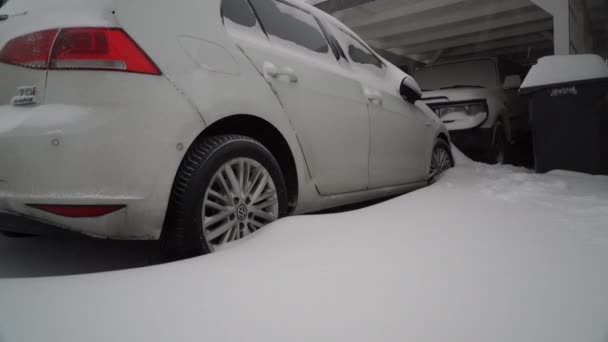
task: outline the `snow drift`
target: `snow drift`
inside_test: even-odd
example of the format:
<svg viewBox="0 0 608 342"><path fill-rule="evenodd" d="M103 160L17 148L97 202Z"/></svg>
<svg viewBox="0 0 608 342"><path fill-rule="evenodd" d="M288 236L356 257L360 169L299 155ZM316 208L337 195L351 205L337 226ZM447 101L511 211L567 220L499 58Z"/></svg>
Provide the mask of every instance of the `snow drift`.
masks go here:
<svg viewBox="0 0 608 342"><path fill-rule="evenodd" d="M248 240L212 255L182 262L134 270L83 276L0 281L0 342L41 341L131 341L352 341L574 342L607 342L608 326L608 178L561 172L538 176L521 169L480 165L458 155L460 166L449 172L435 185L376 206L349 213L289 218L279 221Z"/></svg>

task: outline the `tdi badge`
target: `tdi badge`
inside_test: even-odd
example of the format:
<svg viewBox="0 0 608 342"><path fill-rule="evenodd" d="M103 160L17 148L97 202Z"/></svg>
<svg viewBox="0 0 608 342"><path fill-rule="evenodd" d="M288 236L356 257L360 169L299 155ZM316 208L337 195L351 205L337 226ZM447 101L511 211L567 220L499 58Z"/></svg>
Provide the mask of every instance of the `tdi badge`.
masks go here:
<svg viewBox="0 0 608 342"><path fill-rule="evenodd" d="M36 104L37 92L37 87L33 86L26 86L24 87L19 87L17 90L17 95L11 99L11 104L15 106L19 106L30 105Z"/></svg>

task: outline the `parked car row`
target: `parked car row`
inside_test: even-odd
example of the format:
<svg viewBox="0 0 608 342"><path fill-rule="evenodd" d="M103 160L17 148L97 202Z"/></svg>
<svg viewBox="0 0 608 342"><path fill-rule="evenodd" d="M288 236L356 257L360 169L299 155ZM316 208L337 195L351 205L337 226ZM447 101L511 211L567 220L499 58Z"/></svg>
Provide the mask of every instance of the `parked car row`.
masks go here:
<svg viewBox="0 0 608 342"><path fill-rule="evenodd" d="M448 129L424 102L416 81L381 57L344 24L319 10L297 0L220 0L167 2L155 0L81 1L79 7L66 0L36 5L10 0L0 11L0 110L0 230L21 233L46 233L59 229L107 239L161 239L164 250L176 258L212 252L224 244L242 238L285 215L304 213L407 192L425 186L453 164ZM455 117L448 125L458 125L463 115L486 112L478 124L497 133L502 109L495 107L502 95L494 90L473 89L455 98L462 106L455 110L429 102L442 119ZM424 82L432 82L431 70L418 75ZM499 78L480 81L473 86L497 84ZM450 84L452 94L438 93L433 97L456 96L457 88ZM505 137L511 138L510 124L503 122Z"/></svg>

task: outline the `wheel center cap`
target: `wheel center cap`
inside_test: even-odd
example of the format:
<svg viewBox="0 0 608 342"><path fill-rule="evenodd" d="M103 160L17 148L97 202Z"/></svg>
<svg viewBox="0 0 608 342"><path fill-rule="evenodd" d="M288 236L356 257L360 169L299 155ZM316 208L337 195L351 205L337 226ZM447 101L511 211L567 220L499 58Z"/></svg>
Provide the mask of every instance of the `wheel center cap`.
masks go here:
<svg viewBox="0 0 608 342"><path fill-rule="evenodd" d="M248 209L246 205L242 204L238 206L236 211L236 215L238 219L238 220L242 221L246 219L248 214Z"/></svg>

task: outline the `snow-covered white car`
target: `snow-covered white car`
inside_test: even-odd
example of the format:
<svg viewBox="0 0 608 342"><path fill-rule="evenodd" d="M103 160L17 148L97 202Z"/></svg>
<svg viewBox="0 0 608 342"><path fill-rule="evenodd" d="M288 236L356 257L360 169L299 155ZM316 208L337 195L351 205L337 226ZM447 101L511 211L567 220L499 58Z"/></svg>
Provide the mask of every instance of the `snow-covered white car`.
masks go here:
<svg viewBox="0 0 608 342"><path fill-rule="evenodd" d="M3 15L0 26L0 230L18 232L44 232L56 227L96 237L120 239L160 239L165 249L181 257L211 252L221 245L246 236L282 216L310 212L410 191L422 187L453 164L447 129L420 99L422 93L413 79L382 58L343 24L316 8L295 0L185 0L180 2L140 0L101 1L83 0L38 1L10 0L0 11Z"/></svg>
<svg viewBox="0 0 608 342"><path fill-rule="evenodd" d="M514 63L491 58L484 58L431 65L415 71L414 77L423 89L423 99L437 114L449 129L453 143L464 152L476 159L487 162L502 164L510 160L510 146L519 139L530 136L530 128L527 104L518 94L526 69Z"/></svg>

